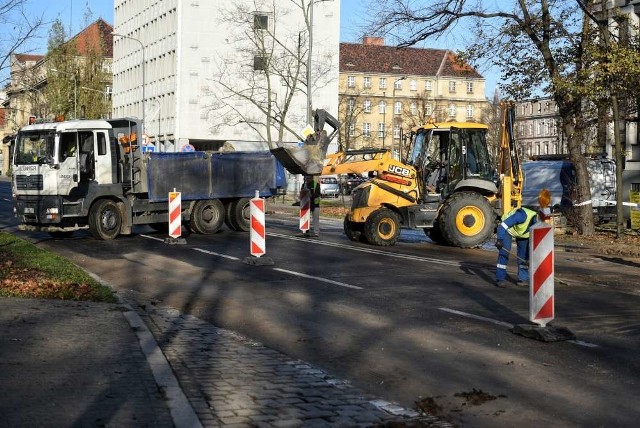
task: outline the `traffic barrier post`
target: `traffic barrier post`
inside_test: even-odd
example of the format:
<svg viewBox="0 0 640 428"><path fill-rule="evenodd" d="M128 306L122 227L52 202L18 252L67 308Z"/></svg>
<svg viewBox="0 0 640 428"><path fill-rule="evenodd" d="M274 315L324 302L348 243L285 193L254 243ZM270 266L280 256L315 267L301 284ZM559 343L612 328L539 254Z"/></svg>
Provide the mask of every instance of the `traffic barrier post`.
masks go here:
<svg viewBox="0 0 640 428"><path fill-rule="evenodd" d="M530 228L530 240L529 244L530 258L529 268L530 320L531 321L543 327L554 319L555 315L554 282L554 234L552 225L545 223L539 223Z"/></svg>
<svg viewBox="0 0 640 428"><path fill-rule="evenodd" d="M304 233L308 232L310 228L310 204L311 200L310 199L311 193L309 189L303 188L300 194L300 208L299 229Z"/></svg>
<svg viewBox="0 0 640 428"><path fill-rule="evenodd" d="M181 192L179 192L174 188L173 192L168 192L168 217L169 237L163 242L170 244L184 244L187 242L181 236L181 230L182 226L181 219Z"/></svg>
<svg viewBox="0 0 640 428"><path fill-rule="evenodd" d="M264 256L266 252L266 239L265 216L265 200L259 197L259 191L256 190L254 198L250 200L250 252L251 256L244 259L243 262L247 264L258 265L274 265L273 260L268 257Z"/></svg>

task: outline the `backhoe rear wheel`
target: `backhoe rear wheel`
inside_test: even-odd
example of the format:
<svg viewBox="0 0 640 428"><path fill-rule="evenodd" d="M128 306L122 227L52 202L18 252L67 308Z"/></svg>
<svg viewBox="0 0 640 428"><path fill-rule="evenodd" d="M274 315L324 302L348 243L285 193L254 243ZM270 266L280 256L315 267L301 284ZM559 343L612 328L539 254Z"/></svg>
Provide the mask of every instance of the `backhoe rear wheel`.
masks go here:
<svg viewBox="0 0 640 428"><path fill-rule="evenodd" d="M490 238L493 232L496 218L494 211L487 199L478 193L472 192L460 192L454 194L445 202L438 219L443 238L449 245L462 248L473 248L481 245Z"/></svg>
<svg viewBox="0 0 640 428"><path fill-rule="evenodd" d="M400 232L400 219L398 214L390 209L386 208L380 208L372 213L367 219L364 225L364 233L368 242L374 245L381 246L390 246L395 245Z"/></svg>
<svg viewBox="0 0 640 428"><path fill-rule="evenodd" d="M195 203L190 216L190 227L193 232L200 234L214 234L219 230L224 222L225 210L223 203L217 199L212 199L210 200L200 200Z"/></svg>

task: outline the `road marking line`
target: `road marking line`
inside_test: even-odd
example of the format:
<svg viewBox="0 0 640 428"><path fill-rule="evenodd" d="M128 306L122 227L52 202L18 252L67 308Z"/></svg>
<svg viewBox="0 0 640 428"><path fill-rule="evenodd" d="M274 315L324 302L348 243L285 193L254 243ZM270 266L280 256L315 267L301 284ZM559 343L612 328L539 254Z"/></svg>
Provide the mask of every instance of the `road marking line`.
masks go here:
<svg viewBox="0 0 640 428"><path fill-rule="evenodd" d="M277 237L294 240L309 242L314 244L340 248L349 250L362 252L372 254L382 255L390 257L427 262L437 264L459 267L462 266L460 262L442 260L433 258L418 256L399 254L391 253L387 251L373 249L371 248L364 248L354 247L346 244L334 243L326 241L320 241L311 239L304 237L299 237L283 234L268 232L267 235Z"/></svg>
<svg viewBox="0 0 640 428"><path fill-rule="evenodd" d="M153 236L142 234L139 236L146 238L155 240L159 241L164 242L164 239L158 238Z"/></svg>
<svg viewBox="0 0 640 428"><path fill-rule="evenodd" d="M439 310L447 312L465 317L488 322L505 327L509 328L513 328L512 324L480 316L460 311L452 309L440 307Z"/></svg>
<svg viewBox="0 0 640 428"><path fill-rule="evenodd" d="M359 290L364 289L361 287L352 285L328 279L320 277L309 275L302 273L284 269L278 268L272 268L274 270L296 276L315 280L343 287L348 288ZM194 250L199 252L216 256L236 261L240 260L239 258L199 248L191 248ZM147 238L156 240L160 241L164 241L163 239L159 239L155 237L147 235L141 234L140 236Z"/></svg>
<svg viewBox="0 0 640 428"><path fill-rule="evenodd" d="M312 279L336 285L343 287L359 290L364 289L361 287L352 285L324 278L310 275L302 273L284 269L278 268L273 268L273 270L305 278Z"/></svg>
<svg viewBox="0 0 640 428"><path fill-rule="evenodd" d="M198 248L193 248L193 250L204 253L217 256L228 259L237 261L240 260L240 259L236 257L218 253L211 251Z"/></svg>
<svg viewBox="0 0 640 428"><path fill-rule="evenodd" d="M492 323L498 325L512 329L514 327L512 324L493 319L472 314L448 308L440 307L439 310L447 312L469 318ZM599 345L579 340L568 340L568 342L581 346L592 348L600 348Z"/></svg>

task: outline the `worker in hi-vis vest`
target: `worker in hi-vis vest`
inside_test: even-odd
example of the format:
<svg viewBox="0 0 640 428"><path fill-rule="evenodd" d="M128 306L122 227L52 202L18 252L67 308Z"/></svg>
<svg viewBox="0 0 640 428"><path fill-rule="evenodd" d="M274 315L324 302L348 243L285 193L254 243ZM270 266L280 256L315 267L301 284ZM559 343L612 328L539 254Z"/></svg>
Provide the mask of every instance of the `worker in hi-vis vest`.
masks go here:
<svg viewBox="0 0 640 428"><path fill-rule="evenodd" d="M550 194L545 188L540 194L538 199L540 206L538 211L523 207L513 209L502 216L502 221L498 227L497 232L497 239L495 245L498 250L498 258L496 268L496 286L502 288L506 287L507 272L506 271L513 240L516 242L516 254L518 267L517 280L517 286L527 286L529 279L528 263L529 259L529 244L530 228L539 221L544 221L549 217L550 213L548 206L550 199Z"/></svg>

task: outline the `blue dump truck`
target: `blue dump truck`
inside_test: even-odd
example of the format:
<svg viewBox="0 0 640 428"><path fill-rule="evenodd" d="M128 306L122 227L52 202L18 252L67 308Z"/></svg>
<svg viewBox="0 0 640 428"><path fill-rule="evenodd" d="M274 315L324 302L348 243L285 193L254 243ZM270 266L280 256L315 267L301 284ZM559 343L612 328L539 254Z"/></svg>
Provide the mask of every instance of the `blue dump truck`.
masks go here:
<svg viewBox="0 0 640 428"><path fill-rule="evenodd" d="M576 200L576 173L572 162L563 156L552 155L554 156L540 156L522 164L524 179L522 195L522 206L535 207L538 203L537 199L540 191L544 188L548 189L552 195L551 205L555 212L559 212L569 219L572 217L571 212L576 202L581 202ZM616 192L615 161L601 156L586 159L589 173L591 194L591 205L593 209L594 220L598 223L610 221L615 218L616 210L615 206Z"/></svg>
<svg viewBox="0 0 640 428"><path fill-rule="evenodd" d="M168 193L175 190L181 192L182 223L195 233L214 234L225 224L232 230L245 231L249 229L249 200L258 192L261 197L269 197L284 193L286 186L285 169L270 152L215 152L157 153L143 150L139 136L140 125L137 120L125 118L105 120L79 120L23 126L16 137L12 169L12 187L15 213L23 230L41 230L59 238L71 236L76 230L88 229L96 239L108 240L132 233L133 225L148 225L157 230L166 231L168 227Z"/></svg>

